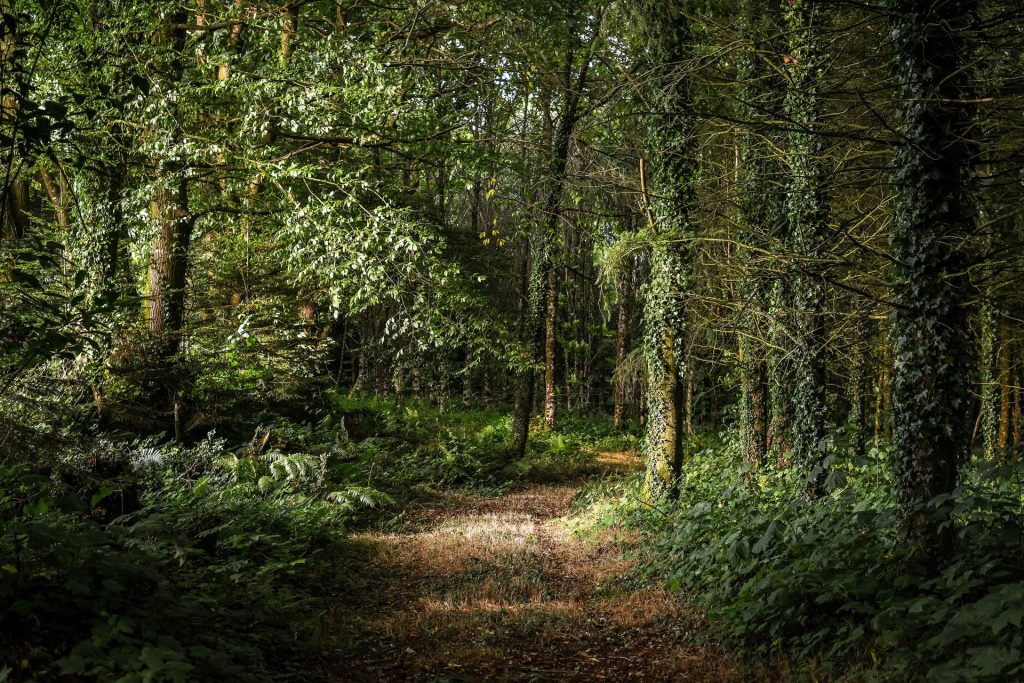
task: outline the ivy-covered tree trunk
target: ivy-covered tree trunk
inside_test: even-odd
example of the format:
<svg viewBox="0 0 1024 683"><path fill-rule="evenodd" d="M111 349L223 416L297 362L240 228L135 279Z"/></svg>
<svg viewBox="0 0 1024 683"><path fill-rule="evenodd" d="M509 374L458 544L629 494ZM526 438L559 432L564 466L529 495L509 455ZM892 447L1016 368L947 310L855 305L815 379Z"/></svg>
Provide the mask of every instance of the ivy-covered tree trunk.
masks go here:
<svg viewBox="0 0 1024 683"><path fill-rule="evenodd" d="M981 406L980 425L983 451L987 459L994 460L996 456L999 427L998 383L996 373L998 350L997 319L995 311L991 303L985 301L980 308L980 362Z"/></svg>
<svg viewBox="0 0 1024 683"><path fill-rule="evenodd" d="M620 274L617 284L618 304L617 308L616 349L616 373L613 398L613 426L617 429L621 429L625 419L626 385L625 379L622 375L624 365L627 357L629 340L628 333L631 294L630 290L631 278L629 274Z"/></svg>
<svg viewBox="0 0 1024 683"><path fill-rule="evenodd" d="M851 353L851 372L849 380L849 392L850 410L847 422L849 431L851 453L856 457L863 457L867 454L869 401L871 390L872 344L875 336L873 320L863 318L856 321L852 336L854 343Z"/></svg>
<svg viewBox="0 0 1024 683"><path fill-rule="evenodd" d="M1000 415L997 444L1000 460L1004 462L1007 458L1010 443L1011 399L1011 346L1008 326L1004 323L1001 328L1001 341L999 349L999 381Z"/></svg>
<svg viewBox="0 0 1024 683"><path fill-rule="evenodd" d="M644 298L645 333L643 346L647 367L647 424L643 450L647 468L646 494L649 499L659 498L673 490L673 484L681 472L684 458L686 310L684 306L692 248L689 241L693 236L692 214L695 202L695 187L698 170L695 151L695 124L691 110L690 84L675 71L688 58L691 35L685 3L679 1L663 2L648 0L642 3L642 20L651 62L653 85L652 101L654 108L648 138L652 171L645 192L649 192L652 224L651 271Z"/></svg>
<svg viewBox="0 0 1024 683"><path fill-rule="evenodd" d="M785 205L791 242L800 264L792 279L795 334L793 354L795 371L793 437L794 461L806 476L808 494L820 495L824 489L828 456L826 443L830 429L826 398L827 377L824 302L825 294L822 260L827 229L828 209L825 194L825 144L819 130L824 112L819 90L821 77L827 58L818 35L822 12L814 0L784 0L785 20L789 41L786 70L790 80L785 102L786 113L793 126L788 142L787 159L789 170Z"/></svg>
<svg viewBox="0 0 1024 683"><path fill-rule="evenodd" d="M945 510L926 507L928 502L954 491L970 445L971 377L975 354L968 323L968 305L973 295L966 273L967 257L960 241L974 231L975 219L969 192L970 186L972 94L968 32L978 13L975 0L890 0L890 14L902 138L896 152L893 185L898 195L891 240L896 261L893 318L893 415L900 498L906 512L905 529L919 559L934 567L953 541L953 530Z"/></svg>
<svg viewBox="0 0 1024 683"><path fill-rule="evenodd" d="M771 347L768 364L769 382L769 429L767 442L769 455L775 459L777 466L784 467L789 465L793 446L793 425L795 408L793 387L795 382L794 364L791 349L794 344L795 334L791 312L792 298L788 272L773 282L769 297L770 335Z"/></svg>
<svg viewBox="0 0 1024 683"><path fill-rule="evenodd" d="M1011 370L1011 400L1012 404L1011 409L1011 451L1016 451L1020 445L1022 440L1022 423L1021 386L1022 380L1020 366L1018 365Z"/></svg>
<svg viewBox="0 0 1024 683"><path fill-rule="evenodd" d="M784 83L767 61L782 51L775 36L778 29L772 20L778 15L753 0L746 0L742 5L740 18L744 44L737 57L737 76L736 95L738 112L747 125L740 135L738 158L738 189L744 247L767 249L785 232L784 196L780 189L782 169L773 145L778 142L778 135L772 132L770 119L781 116ZM769 354L767 343L770 332L766 324L770 302L771 280L756 264L754 249L743 249L740 256L745 259L746 272L742 287L744 313L739 345L742 371L741 422L746 458L756 468L767 459L770 419Z"/></svg>
<svg viewBox="0 0 1024 683"><path fill-rule="evenodd" d="M554 267L549 267L546 277L546 287L545 296L546 300L544 353L545 363L544 377L545 385L544 408L544 424L546 429L553 430L556 426L557 393L556 374L556 364L558 292L558 281L557 272Z"/></svg>

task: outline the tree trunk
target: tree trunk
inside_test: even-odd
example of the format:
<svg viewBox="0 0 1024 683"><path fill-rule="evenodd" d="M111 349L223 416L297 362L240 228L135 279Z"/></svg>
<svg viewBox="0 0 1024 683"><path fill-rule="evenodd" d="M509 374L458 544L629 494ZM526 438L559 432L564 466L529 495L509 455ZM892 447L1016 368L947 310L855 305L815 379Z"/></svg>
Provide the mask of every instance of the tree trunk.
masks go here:
<svg viewBox="0 0 1024 683"><path fill-rule="evenodd" d="M467 410L472 406L473 400L473 386L474 356L472 350L466 350L463 369L462 404L463 409Z"/></svg>
<svg viewBox="0 0 1024 683"><path fill-rule="evenodd" d="M1007 458L1010 439L1011 403L1011 381L1010 377L1011 361L1011 349L1008 332L1008 327L1003 324L999 350L999 380L1000 414L997 445L1000 459L1004 463Z"/></svg>
<svg viewBox="0 0 1024 683"><path fill-rule="evenodd" d="M986 302L981 305L980 316L980 362L981 398L980 427L982 442L982 449L987 459L995 460L997 456L997 445L999 429L999 410L997 369L999 341L997 332L998 328L997 316L991 303Z"/></svg>
<svg viewBox="0 0 1024 683"><path fill-rule="evenodd" d="M1021 378L1019 369L1013 373L1011 426L1011 434L1012 438L1011 447L1011 459L1015 459L1015 455L1016 449L1020 446L1022 436L1021 391Z"/></svg>
<svg viewBox="0 0 1024 683"><path fill-rule="evenodd" d="M241 41L241 35L243 28L242 17L244 10L244 4L245 0L234 0L234 11L237 15L237 20L232 23L230 27L226 43L225 58L218 67L218 80L223 81L229 80L231 76L231 71L230 56L239 50Z"/></svg>
<svg viewBox="0 0 1024 683"><path fill-rule="evenodd" d="M643 161L641 165L641 179L648 218L655 233L651 250L651 272L644 303L645 328L644 351L647 363L647 420L644 451L647 469L644 494L650 501L674 493L684 460L685 348L687 333L684 301L689 285L691 250L688 239L694 234L691 212L695 202L695 182L699 170L695 148L695 124L692 114L688 80L673 72L691 56L688 12L684 2L647 0L641 4L641 15L653 73L654 98L657 114L652 118L647 146L652 154L652 173L649 193Z"/></svg>
<svg viewBox="0 0 1024 683"><path fill-rule="evenodd" d="M862 458L867 454L869 397L871 386L869 370L871 353L871 345L873 338L871 320L862 319L857 321L855 331L855 346L852 351L853 357L853 364L850 380L850 413L848 421L851 451L855 457Z"/></svg>
<svg viewBox="0 0 1024 683"><path fill-rule="evenodd" d="M285 15L282 21L282 28L280 36L279 63L282 69L287 67L295 48L294 42L298 31L299 15L301 3L293 0L289 3L285 9Z"/></svg>
<svg viewBox="0 0 1024 683"><path fill-rule="evenodd" d="M791 314L792 306L791 285L786 276L775 280L771 294L769 309L771 324L770 333L772 344L769 359L769 425L768 448L778 467L788 467L791 463L793 443L794 400L793 389L795 378L794 364L790 354L795 338Z"/></svg>
<svg viewBox="0 0 1024 683"><path fill-rule="evenodd" d="M782 113L785 82L762 58L763 53L779 54L783 51L776 34L777 9L752 0L744 0L741 9L741 28L744 40L743 48L737 57L737 97L739 113L746 121L747 128L740 135L737 169L740 211L745 245L764 247L785 235L784 195L778 180L784 172L773 147L781 142L779 133L773 134L771 118L778 119ZM770 303L771 281L754 262L755 255L744 248L739 255L747 260L742 288L743 302L746 311L740 338L742 379L741 425L747 462L756 468L766 463L769 443L770 419L768 330L764 326Z"/></svg>
<svg viewBox="0 0 1024 683"><path fill-rule="evenodd" d="M545 362L545 370L544 374L545 386L544 422L546 429L553 430L556 426L556 403L557 399L556 378L556 338L557 316L557 271L553 267L548 270L545 296L547 300L545 316L545 344L544 348Z"/></svg>
<svg viewBox="0 0 1024 683"><path fill-rule="evenodd" d="M812 0L786 0L785 18L789 41L789 50L787 72L790 78L785 104L786 112L797 128L789 135L787 154L788 170L786 213L789 219L789 235L800 262L793 281L793 299L796 334L794 352L795 385L794 391L793 450L795 463L805 475L808 495L818 496L824 493L829 454L827 444L830 428L826 394L827 380L824 304L826 294L821 262L824 254L824 241L828 232L828 211L825 194L825 140L817 131L823 115L823 107L819 93L821 73L828 61L818 34L823 15Z"/></svg>
<svg viewBox="0 0 1024 683"><path fill-rule="evenodd" d="M592 56L589 52L584 54L578 73L573 83L566 83L564 95L564 107L552 140L547 181L549 185L544 205L544 221L536 226L531 237L531 265L528 283L528 299L524 324L524 334L530 356L528 361L518 372L516 395L512 429L511 454L520 458L525 456L530 418L534 397L534 387L537 367L546 364L546 297L549 273L553 268L552 252L561 217L560 210L571 138L577 122L580 97L585 86ZM566 73L570 72L574 58L572 50L567 54ZM600 28L595 26L591 40L596 42Z"/></svg>
<svg viewBox="0 0 1024 683"><path fill-rule="evenodd" d="M194 221L189 211L189 191L184 169L180 167L169 168L158 180L151 203L151 218L154 228L147 283L147 323L152 345L151 353L154 364L148 389L155 406L165 411L173 409L175 432L180 433L178 354L181 346L185 309L188 259ZM164 47L166 51L165 79L172 85L180 82L184 75L183 53L185 46L187 12L179 10L168 17Z"/></svg>
<svg viewBox="0 0 1024 683"><path fill-rule="evenodd" d="M26 236L29 224L28 203L29 190L27 181L20 179L11 181L0 199L0 218L3 241L11 242L22 239Z"/></svg>
<svg viewBox="0 0 1024 683"><path fill-rule="evenodd" d="M626 397L625 392L626 384L621 372L626 359L628 350L629 296L628 284L629 276L624 274L620 278L618 286L619 294L617 317L616 344L616 362L617 378L615 383L614 392L613 422L615 429L622 429L624 421Z"/></svg>
<svg viewBox="0 0 1024 683"><path fill-rule="evenodd" d="M893 417L899 493L905 512L905 531L918 559L935 569L953 543L953 527L942 510L925 509L927 502L954 491L970 445L971 385L974 351L968 321L968 306L972 296L965 255L958 241L974 232L968 168L973 155L970 127L973 97L967 30L977 18L977 1L890 0L890 32L896 52L895 66L903 137L897 149L893 182L898 195L892 235L893 255L899 264L894 282L893 339L895 363L893 377Z"/></svg>
<svg viewBox="0 0 1024 683"><path fill-rule="evenodd" d="M155 229L155 236L152 242L148 280L148 327L150 334L156 342L157 359L166 364L178 353L184 316L188 255L192 232L193 221L188 212L188 189L186 180L182 178L176 181L176 187L169 189L161 188L157 190L152 201L151 214Z"/></svg>

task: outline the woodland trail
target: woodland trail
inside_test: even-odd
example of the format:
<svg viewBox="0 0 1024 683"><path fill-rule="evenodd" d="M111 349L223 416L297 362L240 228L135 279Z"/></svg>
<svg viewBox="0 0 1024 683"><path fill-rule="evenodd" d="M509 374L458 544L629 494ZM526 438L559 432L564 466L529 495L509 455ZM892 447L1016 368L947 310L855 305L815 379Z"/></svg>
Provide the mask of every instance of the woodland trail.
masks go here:
<svg viewBox="0 0 1024 683"><path fill-rule="evenodd" d="M537 486L493 498L447 492L414 511L407 527L399 531L365 533L353 537L354 564L346 568L348 590L337 596L333 619L337 640L330 678L341 681L624 681L713 681L740 680L728 659L715 646L698 643L692 632L700 629L699 620L685 614L665 591L631 588L620 578L629 565L610 532L601 538L577 539L564 517L583 482ZM611 470L634 466L630 455L606 453L601 459Z"/></svg>

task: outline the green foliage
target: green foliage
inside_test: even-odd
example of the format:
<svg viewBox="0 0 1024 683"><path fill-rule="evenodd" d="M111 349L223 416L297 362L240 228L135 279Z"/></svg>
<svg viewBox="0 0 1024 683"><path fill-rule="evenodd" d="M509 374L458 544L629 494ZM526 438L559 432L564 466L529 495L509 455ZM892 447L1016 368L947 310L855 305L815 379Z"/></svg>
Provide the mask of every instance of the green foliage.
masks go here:
<svg viewBox="0 0 1024 683"><path fill-rule="evenodd" d="M818 660L827 669L842 663L845 670L882 678L924 675L929 680L970 681L1014 679L1024 672L1020 598L1024 586L1019 555L1022 546L1020 486L1004 476L998 484L990 471L976 470L953 499L958 547L933 576L914 564L912 548L902 540L901 513L894 491L890 451L877 447L861 460L836 463L829 478L830 493L812 504L802 494L802 472L768 467L753 473L744 461L739 444L728 442L699 450L680 484L680 502L665 519L664 512L646 512L642 521L657 535L651 574L706 608L724 638L766 654L783 647L803 661ZM933 501L923 513L940 514L943 501Z"/></svg>
<svg viewBox="0 0 1024 683"><path fill-rule="evenodd" d="M609 449L625 450L636 446L636 436L615 432L607 420L565 416L558 431L539 431L531 436L527 453L523 458L508 462L507 453L512 418L505 413L492 411L462 411L455 413L441 413L435 408L423 404L408 405L401 409L380 401L353 401L349 399L333 399L353 413L372 412L378 429L375 435L352 445L353 456L359 463L359 469L367 474L369 484L401 497L411 490L426 487L467 487L488 490L535 481L552 481L597 473L594 461L597 451Z"/></svg>
<svg viewBox="0 0 1024 683"><path fill-rule="evenodd" d="M595 447L633 445L634 437L619 435L601 420L566 417L564 431L539 433L525 459L508 463L505 458L511 420L498 412L443 413L426 405L397 406L378 400L359 401L332 394L330 416L310 425L267 414L248 417L253 436L229 442L212 434L193 446L168 444L155 437L135 440L108 437L59 442L58 454L34 464L8 464L0 468L0 597L4 609L0 621L0 656L19 665L17 676L137 681L262 680L286 670L302 671L301 652L283 646L297 640L313 647L325 633L316 615L346 527L380 520L427 488L467 487L491 493L525 482L593 474ZM350 438L348 424L363 432L359 439Z"/></svg>
<svg viewBox="0 0 1024 683"><path fill-rule="evenodd" d="M265 661L295 662L281 642L300 636L311 641L321 635L312 615L319 589L319 577L330 568L330 556L343 529L364 508L393 503L387 495L364 486L350 486L332 477L339 454L228 449L223 440L209 438L193 447L159 446L153 439L123 444L97 443L93 451L97 471L115 469L121 474L84 481L76 473L89 470L84 455L70 455L50 474L38 467L11 464L0 469L0 547L5 560L0 572L0 599L4 604L0 645L4 660L26 660L35 676L77 675L99 680L170 681L222 678L241 680L265 678Z"/></svg>

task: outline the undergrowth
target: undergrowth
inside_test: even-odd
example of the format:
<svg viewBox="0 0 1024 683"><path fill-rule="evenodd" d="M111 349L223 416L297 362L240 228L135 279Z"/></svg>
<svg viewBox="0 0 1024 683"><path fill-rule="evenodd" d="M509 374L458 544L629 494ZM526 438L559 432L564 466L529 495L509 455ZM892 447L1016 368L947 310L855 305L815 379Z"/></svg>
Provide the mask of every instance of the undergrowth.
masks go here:
<svg viewBox="0 0 1024 683"><path fill-rule="evenodd" d="M952 500L933 501L932 505L953 505L957 546L935 574L915 565L899 532L899 515L887 448L877 447L865 458L833 463L830 494L822 500L808 501L794 469L767 466L755 472L743 461L738 444L726 440L699 447L686 467L677 501L648 506L641 502L638 481L590 502L599 511L593 523L626 518L646 534L640 546L646 576L705 609L719 639L751 651L759 659L783 657L836 680L1003 681L1024 678L1024 529L1022 522L1021 471L996 473L991 465L975 464Z"/></svg>
<svg viewBox="0 0 1024 683"><path fill-rule="evenodd" d="M329 411L304 423L269 413L236 417L229 439L212 434L188 446L161 437L93 436L41 426L35 430L52 449L29 458L0 455L0 680L113 680L126 681L263 680L287 676L316 679L317 645L326 634L325 607L334 563L347 527L386 522L425 489L458 487L496 493L523 483L593 474L595 451L610 445L630 446L634 437L619 435L601 420L568 418L560 432L536 434L526 458L512 462L505 458L511 421L502 412L472 411L444 414L427 406L396 407L390 404L331 396Z"/></svg>

